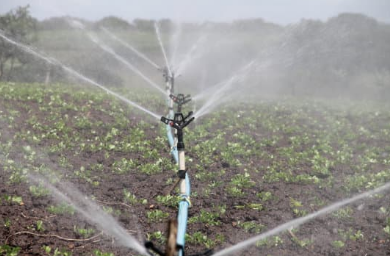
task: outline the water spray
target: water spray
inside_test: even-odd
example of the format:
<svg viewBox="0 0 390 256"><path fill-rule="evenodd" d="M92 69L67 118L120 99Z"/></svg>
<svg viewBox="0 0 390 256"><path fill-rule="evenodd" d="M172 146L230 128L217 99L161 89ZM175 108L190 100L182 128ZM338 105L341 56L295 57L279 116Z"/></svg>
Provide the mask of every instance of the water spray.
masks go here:
<svg viewBox="0 0 390 256"><path fill-rule="evenodd" d="M4 39L8 42L18 47L24 51L37 57L53 65L59 66L68 73L87 83L95 86L103 90L107 93L112 95L126 103L141 110L146 113L159 120L160 115L156 114L134 102L122 96L117 93L112 91L104 86L89 78L83 75L69 67L63 64L56 59L47 57L39 53L28 46L15 41L5 36L0 29L0 37Z"/></svg>
<svg viewBox="0 0 390 256"><path fill-rule="evenodd" d="M157 24L157 22L155 22L154 25L158 41L164 58L166 65L167 72L170 77L172 77L172 74L169 63L164 47L161 37L159 28Z"/></svg>
<svg viewBox="0 0 390 256"><path fill-rule="evenodd" d="M102 30L113 39L132 51L137 55L143 59L157 69L160 69L160 66L159 66L145 55L138 50L136 49L132 46L116 36L112 33L106 28L105 27L101 27Z"/></svg>
<svg viewBox="0 0 390 256"><path fill-rule="evenodd" d="M257 242L278 234L282 232L290 229L295 228L313 219L320 217L324 215L335 211L342 207L355 202L376 194L381 193L385 191L390 189L390 182L380 187L354 196L354 197L343 200L332 204L320 210L310 214L303 217L292 220L264 233L246 240L228 248L213 254L213 256L219 256L230 255L239 251L243 249L247 249L251 245L255 244Z"/></svg>
<svg viewBox="0 0 390 256"><path fill-rule="evenodd" d="M88 35L89 39L106 52L110 54L119 61L135 73L150 85L154 88L156 89L163 94L165 93L163 89L162 89L155 83L151 80L144 74L138 69L121 56L116 53L113 49L104 44L94 35L90 33L88 33Z"/></svg>

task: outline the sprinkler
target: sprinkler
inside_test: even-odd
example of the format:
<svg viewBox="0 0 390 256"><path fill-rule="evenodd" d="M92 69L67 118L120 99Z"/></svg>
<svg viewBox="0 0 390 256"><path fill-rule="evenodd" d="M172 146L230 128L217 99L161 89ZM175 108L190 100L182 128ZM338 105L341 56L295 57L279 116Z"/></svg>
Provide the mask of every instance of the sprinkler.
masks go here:
<svg viewBox="0 0 390 256"><path fill-rule="evenodd" d="M184 256L184 248L186 228L187 224L188 210L191 204L190 199L190 184L185 165L185 149L183 129L192 122L196 118L192 116L193 112L191 111L185 116L180 112L174 114L174 118L170 119L163 116L161 117L161 121L170 127L176 129L177 139L177 144L176 146L178 154L178 161L179 169L177 173L178 178L171 190L178 185L179 185L181 200L179 204L178 225L177 237L176 242L177 248L180 256Z"/></svg>
<svg viewBox="0 0 390 256"><path fill-rule="evenodd" d="M168 68L166 67L163 68L158 70L161 70L163 74L164 79L166 84L166 89L172 93L174 92L174 88L175 76L174 72L171 72L171 75Z"/></svg>
<svg viewBox="0 0 390 256"><path fill-rule="evenodd" d="M185 96L184 94L179 94L176 96L172 94L169 95L169 96L173 101L173 102L177 104L178 107L177 112L181 114L182 106L185 104L191 101L191 95L189 95L189 94Z"/></svg>
<svg viewBox="0 0 390 256"><path fill-rule="evenodd" d="M174 114L174 119L169 119L163 116L161 117L161 121L166 124L176 129L177 133L178 140L177 144L177 148L180 155L180 152L184 152L185 147L183 139L183 129L190 123L195 119L195 117L191 117L193 113L191 110L185 118L181 112L179 112ZM182 159L179 158L179 164L180 168L180 161L181 159L184 163L184 158Z"/></svg>

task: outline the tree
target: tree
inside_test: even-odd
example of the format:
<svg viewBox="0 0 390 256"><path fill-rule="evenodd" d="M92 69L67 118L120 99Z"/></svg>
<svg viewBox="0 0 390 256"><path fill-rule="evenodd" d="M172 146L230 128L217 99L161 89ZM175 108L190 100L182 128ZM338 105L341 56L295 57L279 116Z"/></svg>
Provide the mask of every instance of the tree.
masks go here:
<svg viewBox="0 0 390 256"><path fill-rule="evenodd" d="M1 30L0 33L15 40L24 44L29 44L35 40L36 32L36 26L37 22L34 18L30 16L29 11L29 7L28 5L24 7L19 7L15 10L12 10L4 15L0 17L0 26ZM17 47L4 40L3 38L0 38L0 80L9 79L13 70L16 65L24 65L29 59L26 54ZM7 76L4 75L7 73Z"/></svg>

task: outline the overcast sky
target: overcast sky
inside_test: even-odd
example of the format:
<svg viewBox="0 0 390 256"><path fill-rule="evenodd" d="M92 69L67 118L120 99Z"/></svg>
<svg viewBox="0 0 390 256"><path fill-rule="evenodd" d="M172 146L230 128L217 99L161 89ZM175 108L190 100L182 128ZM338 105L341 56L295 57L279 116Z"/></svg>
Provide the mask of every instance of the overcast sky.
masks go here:
<svg viewBox="0 0 390 256"><path fill-rule="evenodd" d="M93 21L112 15L131 21L136 18L154 19L169 18L175 20L180 20L200 22L207 20L218 21L228 21L247 18L262 18L268 21L280 24L286 24L298 22L302 19L320 19L325 21L329 18L344 12L361 13L387 23L390 23L390 0L0 0L0 14L3 14L18 6L30 5L31 15L41 20L49 17L70 15L69 16L84 18Z"/></svg>

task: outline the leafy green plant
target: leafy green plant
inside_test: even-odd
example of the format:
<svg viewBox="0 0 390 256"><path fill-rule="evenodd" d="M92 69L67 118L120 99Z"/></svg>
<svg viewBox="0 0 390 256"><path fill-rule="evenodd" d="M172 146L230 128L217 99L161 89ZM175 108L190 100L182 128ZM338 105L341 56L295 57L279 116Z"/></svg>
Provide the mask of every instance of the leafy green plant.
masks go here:
<svg viewBox="0 0 390 256"><path fill-rule="evenodd" d="M33 196L34 197L42 197L46 196L50 194L50 191L43 186L42 185L38 185L38 186L33 185L29 187L30 192Z"/></svg>
<svg viewBox="0 0 390 256"><path fill-rule="evenodd" d="M96 248L93 252L94 256L115 256L114 253L107 252L103 252L97 249Z"/></svg>
<svg viewBox="0 0 390 256"><path fill-rule="evenodd" d="M390 235L390 217L389 217L387 218L386 219L386 225L384 229L383 227L383 231L387 234Z"/></svg>
<svg viewBox="0 0 390 256"><path fill-rule="evenodd" d="M340 240L336 240L332 242L332 246L339 249L340 248L344 247L345 245L346 244L342 241Z"/></svg>
<svg viewBox="0 0 390 256"><path fill-rule="evenodd" d="M246 232L251 233L260 233L265 227L264 225L256 223L257 222L251 221L247 221L249 222L239 222L238 221L237 226L243 228Z"/></svg>
<svg viewBox="0 0 390 256"><path fill-rule="evenodd" d="M6 256L17 256L19 253L21 249L20 247L16 247L8 245L0 245L0 254Z"/></svg>
<svg viewBox="0 0 390 256"><path fill-rule="evenodd" d="M166 241L166 236L163 232L159 231L158 231L151 233L147 233L147 240L150 241L156 241L161 244L164 244Z"/></svg>
<svg viewBox="0 0 390 256"><path fill-rule="evenodd" d="M74 232L84 238L88 238L89 237L95 233L95 230L93 229L88 229L77 227L75 224L74 228Z"/></svg>
<svg viewBox="0 0 390 256"><path fill-rule="evenodd" d="M45 230L43 223L43 221L42 220L38 220L36 223L36 230L41 232Z"/></svg>
<svg viewBox="0 0 390 256"><path fill-rule="evenodd" d="M163 206L173 207L177 207L177 206L181 199L181 197L177 196L168 195L164 196L159 195L156 197L156 201L160 204L165 205Z"/></svg>
<svg viewBox="0 0 390 256"><path fill-rule="evenodd" d="M352 218L353 210L352 208L347 206L332 213L333 216L339 219L350 219Z"/></svg>
<svg viewBox="0 0 390 256"><path fill-rule="evenodd" d="M276 247L281 245L282 243L283 245L283 240L278 236L274 236L257 242L256 245L256 246L260 247L265 246L269 248L272 247Z"/></svg>
<svg viewBox="0 0 390 256"><path fill-rule="evenodd" d="M160 210L151 210L153 211L149 211L146 213L148 221L151 222L160 222L167 218L168 218L169 214L164 212Z"/></svg>
<svg viewBox="0 0 390 256"><path fill-rule="evenodd" d="M7 201L11 203L15 203L21 205L23 205L24 204L22 198L23 197L17 196L12 196L6 195L5 194L4 199Z"/></svg>
<svg viewBox="0 0 390 256"><path fill-rule="evenodd" d="M216 226L221 224L222 223L218 220L217 220L219 216L219 213L215 213L207 211L203 209L201 209L200 213L196 216L189 218L188 223L202 223L206 225L207 226Z"/></svg>
<svg viewBox="0 0 390 256"><path fill-rule="evenodd" d="M303 216L307 215L307 211L303 209L302 210L303 206L301 202L291 197L290 200L290 206L294 214L294 215L299 216Z"/></svg>
<svg viewBox="0 0 390 256"><path fill-rule="evenodd" d="M47 208L48 211L53 214L67 214L74 215L75 211L73 207L65 203L61 203L60 205L54 206L52 205Z"/></svg>
<svg viewBox="0 0 390 256"><path fill-rule="evenodd" d="M211 248L215 246L216 242L212 240L206 235L199 231L192 234L193 235L186 234L185 238L188 243L198 245L203 245L207 248Z"/></svg>

